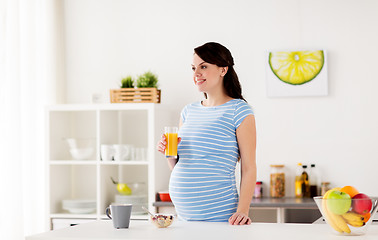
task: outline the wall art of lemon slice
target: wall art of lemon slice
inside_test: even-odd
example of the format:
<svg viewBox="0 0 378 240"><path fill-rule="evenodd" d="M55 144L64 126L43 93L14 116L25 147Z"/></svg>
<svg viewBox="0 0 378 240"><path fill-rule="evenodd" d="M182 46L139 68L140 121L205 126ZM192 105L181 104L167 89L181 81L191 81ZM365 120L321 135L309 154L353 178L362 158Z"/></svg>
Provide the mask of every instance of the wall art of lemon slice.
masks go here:
<svg viewBox="0 0 378 240"><path fill-rule="evenodd" d="M297 51L287 52L283 51L271 52L269 54L269 65L274 74L282 81L289 84L296 85L300 85L308 82L314 79L321 71L323 67L324 63L324 54L323 50L317 50L315 51Z"/></svg>

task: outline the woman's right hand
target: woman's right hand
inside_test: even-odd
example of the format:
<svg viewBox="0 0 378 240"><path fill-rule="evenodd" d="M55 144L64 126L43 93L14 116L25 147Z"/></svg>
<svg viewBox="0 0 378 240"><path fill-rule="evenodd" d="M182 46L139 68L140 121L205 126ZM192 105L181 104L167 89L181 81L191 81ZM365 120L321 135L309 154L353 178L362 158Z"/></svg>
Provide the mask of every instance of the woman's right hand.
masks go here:
<svg viewBox="0 0 378 240"><path fill-rule="evenodd" d="M165 151L167 143L165 134L162 134L161 139L158 141L157 146L157 150L163 154L165 154ZM178 140L178 145L181 141L181 137L179 137Z"/></svg>

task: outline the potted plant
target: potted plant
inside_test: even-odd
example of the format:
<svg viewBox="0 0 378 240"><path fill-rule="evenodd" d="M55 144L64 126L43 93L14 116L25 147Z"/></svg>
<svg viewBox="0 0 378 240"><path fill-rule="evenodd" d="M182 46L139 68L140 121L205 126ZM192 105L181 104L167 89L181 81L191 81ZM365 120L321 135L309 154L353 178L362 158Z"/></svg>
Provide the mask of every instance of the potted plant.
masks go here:
<svg viewBox="0 0 378 240"><path fill-rule="evenodd" d="M148 71L143 74L138 76L135 82L131 75L125 77L121 81L121 89L110 89L110 97L111 103L160 103L161 95L161 90L157 89L158 79L157 75L151 72L152 71ZM136 81L136 88L133 86Z"/></svg>
<svg viewBox="0 0 378 240"><path fill-rule="evenodd" d="M121 80L121 88L134 88L134 81L132 77L132 75L131 77L130 75L126 77Z"/></svg>
<svg viewBox="0 0 378 240"><path fill-rule="evenodd" d="M137 88L157 88L158 79L156 75L150 71L148 71L138 77L136 81L137 85Z"/></svg>

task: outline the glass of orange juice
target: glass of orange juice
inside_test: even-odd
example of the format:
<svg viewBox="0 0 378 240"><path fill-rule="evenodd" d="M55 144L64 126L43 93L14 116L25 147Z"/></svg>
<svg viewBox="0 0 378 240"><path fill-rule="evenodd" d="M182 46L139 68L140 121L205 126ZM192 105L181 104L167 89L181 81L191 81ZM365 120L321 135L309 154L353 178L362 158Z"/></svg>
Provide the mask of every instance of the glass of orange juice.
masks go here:
<svg viewBox="0 0 378 240"><path fill-rule="evenodd" d="M172 157L177 158L177 154L178 136L178 128L176 127L165 127L165 134L167 143L165 153L166 157Z"/></svg>

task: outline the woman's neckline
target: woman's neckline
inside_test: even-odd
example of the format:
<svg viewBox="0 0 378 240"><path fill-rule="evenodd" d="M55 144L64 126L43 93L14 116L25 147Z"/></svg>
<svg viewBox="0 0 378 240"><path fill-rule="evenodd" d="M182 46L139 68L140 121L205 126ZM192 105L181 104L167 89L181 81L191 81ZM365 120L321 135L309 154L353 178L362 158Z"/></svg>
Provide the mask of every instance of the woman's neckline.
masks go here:
<svg viewBox="0 0 378 240"><path fill-rule="evenodd" d="M226 102L222 104L213 106L205 106L203 105L203 101L202 99L199 103L201 107L206 108L213 108L222 106L227 104L231 102L232 101L237 100L234 98L230 100L229 100Z"/></svg>

